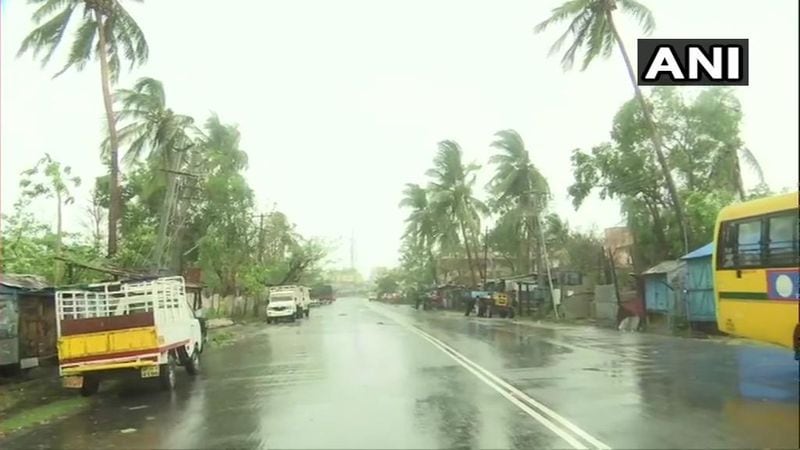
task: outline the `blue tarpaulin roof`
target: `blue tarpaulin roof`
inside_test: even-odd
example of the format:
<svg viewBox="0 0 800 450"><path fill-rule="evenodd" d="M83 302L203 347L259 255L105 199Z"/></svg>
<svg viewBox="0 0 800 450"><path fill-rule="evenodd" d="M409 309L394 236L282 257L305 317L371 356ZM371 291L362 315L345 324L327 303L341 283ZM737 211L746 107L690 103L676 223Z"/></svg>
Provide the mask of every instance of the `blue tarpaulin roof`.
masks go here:
<svg viewBox="0 0 800 450"><path fill-rule="evenodd" d="M713 242L700 247L681 257L684 260L693 259L711 256L714 248Z"/></svg>

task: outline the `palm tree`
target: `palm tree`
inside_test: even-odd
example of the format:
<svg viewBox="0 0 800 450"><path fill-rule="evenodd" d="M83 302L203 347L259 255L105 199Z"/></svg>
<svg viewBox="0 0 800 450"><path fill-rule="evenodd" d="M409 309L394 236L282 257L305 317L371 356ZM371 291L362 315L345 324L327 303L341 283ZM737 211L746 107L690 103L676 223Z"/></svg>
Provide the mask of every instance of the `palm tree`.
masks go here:
<svg viewBox="0 0 800 450"><path fill-rule="evenodd" d="M130 145L123 159L126 164L140 159L146 153L157 166L161 164L166 186L166 194L161 204L159 227L151 261L158 267L162 267L167 245L167 229L176 201L177 175L182 166L185 154L194 144L190 136L194 128L194 120L189 116L177 114L167 106L165 92L161 82L152 78L140 78L131 89L122 89L117 91L115 100L119 103L118 119L120 123L118 134L119 143Z"/></svg>
<svg viewBox="0 0 800 450"><path fill-rule="evenodd" d="M535 233L536 219L545 206L545 202L549 194L549 187L545 178L530 160L529 154L520 135L516 131L508 129L495 133L497 139L490 145L501 151L491 157L489 162L496 165L495 173L488 186L489 191L494 197L494 207L503 213L505 222L514 229L518 229L521 233L523 245L520 254L521 269L526 273L530 272L532 241L539 243ZM537 252L537 262L541 256L541 247ZM536 263L541 269L541 261Z"/></svg>
<svg viewBox="0 0 800 450"><path fill-rule="evenodd" d="M432 178L428 189L431 193L431 206L436 222L440 224L445 234L454 234L451 230L458 230L461 235L461 240L465 248L470 275L473 285L478 285L473 266L473 250L472 243L476 242L476 234L480 227L480 214L488 212L488 208L479 200L473 196L472 191L476 180L475 173L480 167L476 164L463 165L462 160L462 150L456 142L449 140L438 143L438 150L434 160L434 167L427 171L427 175Z"/></svg>
<svg viewBox="0 0 800 450"><path fill-rule="evenodd" d="M436 266L436 261L433 254L433 249L441 235L438 229L434 212L429 202L429 193L423 188L417 184L408 183L404 191L404 198L400 201L400 206L411 208L411 212L406 220L406 229L403 237L410 239L412 243L425 251L431 266L431 270L434 283L438 285L438 280Z"/></svg>
<svg viewBox="0 0 800 450"><path fill-rule="evenodd" d="M550 50L551 54L558 52L569 37L574 39L563 55L561 61L565 70L570 69L579 50L584 49L584 54L581 70L586 69L593 60L599 56L606 58L611 55L615 42L620 51L637 99L641 106L659 164L663 172L681 233L684 241L684 250L688 252L688 237L685 217L676 186L663 151L663 146L650 109L637 83L636 76L626 49L616 27L612 13L618 8L637 19L647 35L655 28L654 19L649 9L635 0L569 0L560 6L552 10L552 15L534 28L537 33L544 31L551 25L570 20L568 28L555 42Z"/></svg>
<svg viewBox="0 0 800 450"><path fill-rule="evenodd" d="M132 68L146 61L149 51L144 35L138 25L117 0L27 0L32 4L40 5L32 15L32 20L37 26L22 41L18 55L31 51L34 57L40 57L42 65L46 65L62 42L66 31L71 23L76 22L76 28L66 63L54 76L58 76L73 67L80 72L95 56L100 60L101 83L109 140L110 193L111 197L109 212L108 255L113 256L117 250L117 226L121 212L121 194L119 185L118 140L112 103L111 84L118 79L121 59L127 60ZM82 6L82 13L76 12Z"/></svg>

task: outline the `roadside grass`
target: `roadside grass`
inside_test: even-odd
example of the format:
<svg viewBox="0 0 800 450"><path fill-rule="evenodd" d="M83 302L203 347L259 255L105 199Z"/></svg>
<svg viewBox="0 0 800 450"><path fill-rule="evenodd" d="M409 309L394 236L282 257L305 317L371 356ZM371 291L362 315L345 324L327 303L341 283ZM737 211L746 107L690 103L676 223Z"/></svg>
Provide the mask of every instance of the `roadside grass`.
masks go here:
<svg viewBox="0 0 800 450"><path fill-rule="evenodd" d="M89 399L82 397L71 398L59 400L43 405L30 408L5 418L0 423L0 437L10 433L19 431L37 425L43 424L53 420L65 417L74 414L89 405Z"/></svg>
<svg viewBox="0 0 800 450"><path fill-rule="evenodd" d="M226 330L214 333L210 338L210 342L212 346L217 347L232 344L234 341L235 335L231 332Z"/></svg>

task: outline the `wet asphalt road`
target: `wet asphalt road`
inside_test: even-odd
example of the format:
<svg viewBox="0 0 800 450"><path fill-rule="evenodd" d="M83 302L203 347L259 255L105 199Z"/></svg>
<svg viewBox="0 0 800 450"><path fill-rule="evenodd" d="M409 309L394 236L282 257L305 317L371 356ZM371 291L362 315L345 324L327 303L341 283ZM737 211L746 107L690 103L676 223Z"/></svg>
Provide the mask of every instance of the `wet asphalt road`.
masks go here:
<svg viewBox="0 0 800 450"><path fill-rule="evenodd" d="M768 348L641 334L627 334L585 327L534 327L514 324L498 319L468 319L454 314L414 311L408 307L373 304L361 299L339 299L335 304L313 309L310 319L293 324L271 325L233 346L211 349L204 354L202 376L193 380L181 373L177 390L169 395L150 388L102 390L88 411L1 443L1 448L408 448L576 448L603 445L613 448L798 448L798 367L790 352ZM522 392L512 395L489 375L498 377ZM527 397L555 412L564 423L533 405Z"/></svg>

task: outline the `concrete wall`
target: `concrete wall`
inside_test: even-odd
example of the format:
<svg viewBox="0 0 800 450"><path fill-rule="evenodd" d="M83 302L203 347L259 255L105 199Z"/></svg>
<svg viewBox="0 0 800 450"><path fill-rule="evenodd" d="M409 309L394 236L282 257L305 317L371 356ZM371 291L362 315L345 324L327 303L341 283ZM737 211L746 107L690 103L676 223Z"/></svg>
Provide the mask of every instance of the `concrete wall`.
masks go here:
<svg viewBox="0 0 800 450"><path fill-rule="evenodd" d="M593 317L598 320L616 322L618 310L618 301L614 285L610 284L608 285L596 285L594 290L593 309Z"/></svg>

